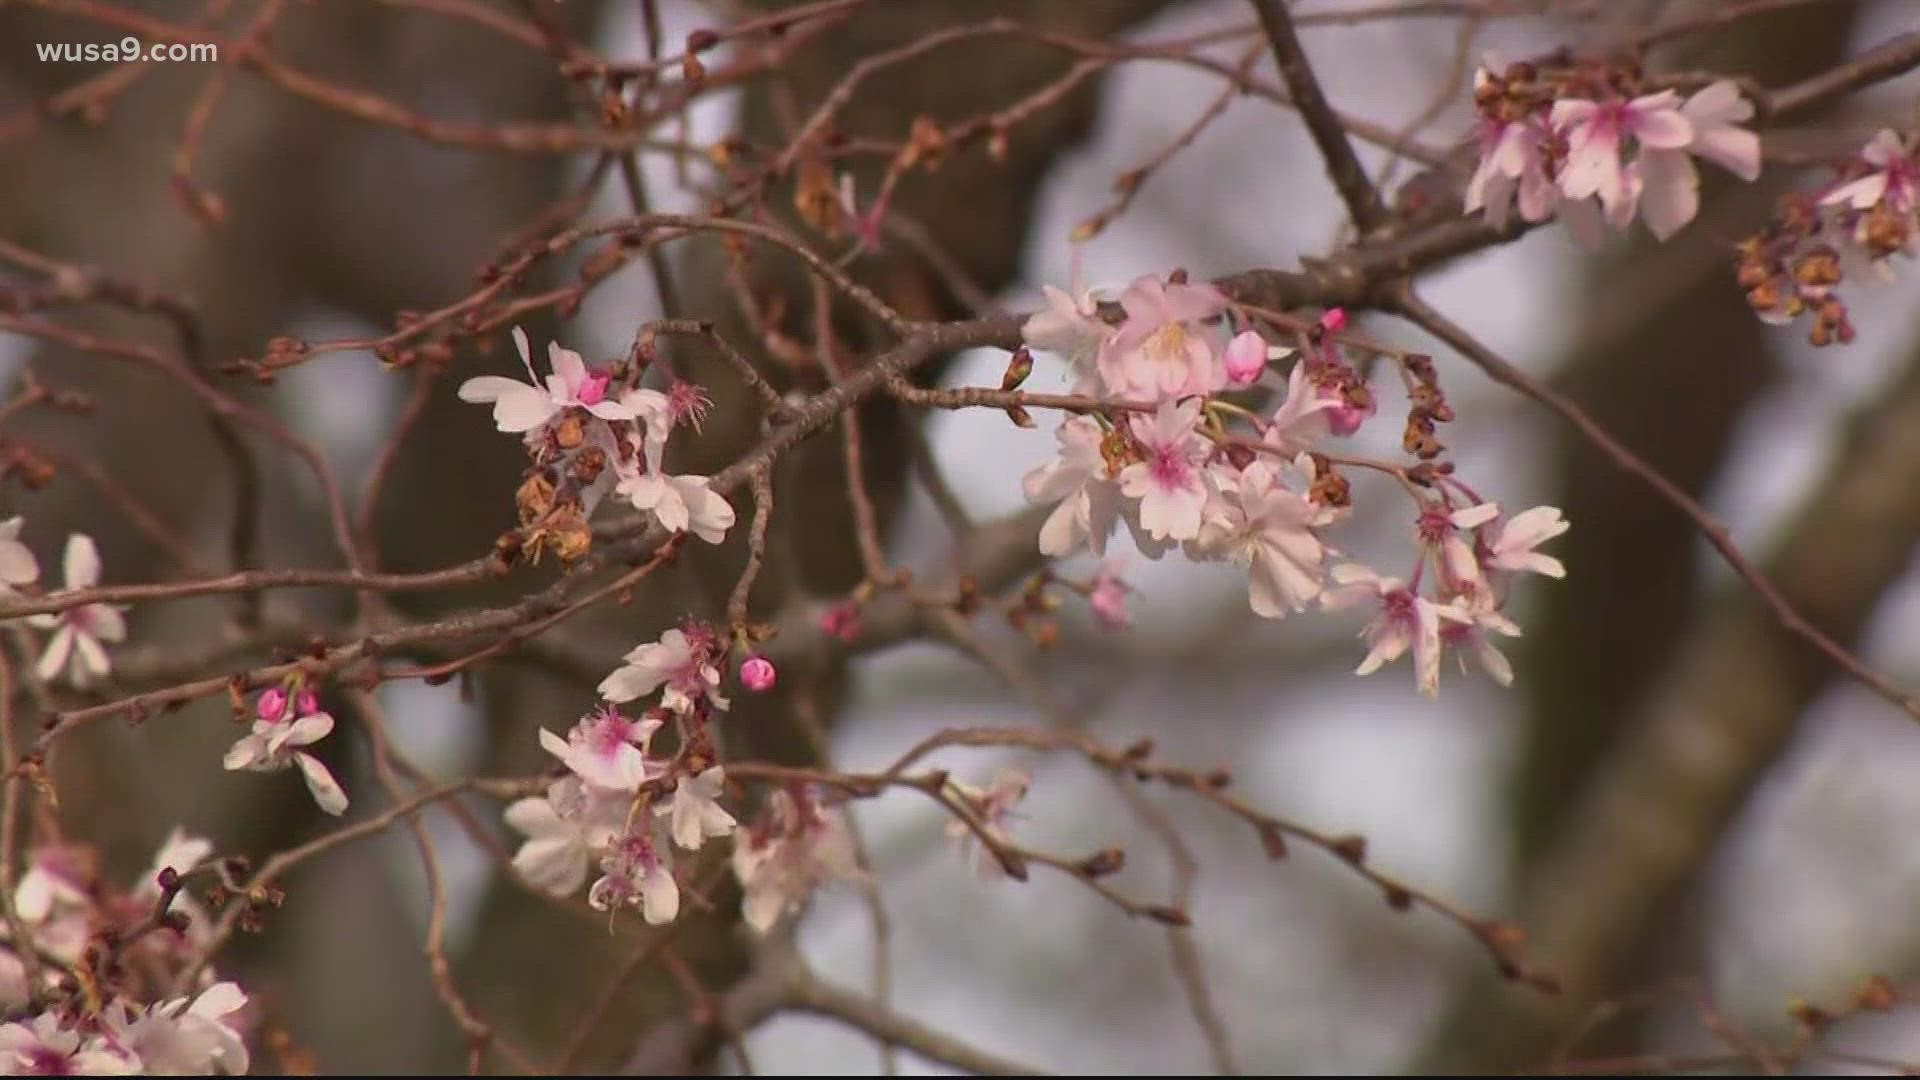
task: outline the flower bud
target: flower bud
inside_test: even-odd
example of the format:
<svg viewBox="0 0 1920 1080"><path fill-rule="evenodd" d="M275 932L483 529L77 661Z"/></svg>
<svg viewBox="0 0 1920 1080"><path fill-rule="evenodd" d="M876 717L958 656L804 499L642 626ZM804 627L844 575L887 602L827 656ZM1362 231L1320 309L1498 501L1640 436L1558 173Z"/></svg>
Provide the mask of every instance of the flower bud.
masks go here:
<svg viewBox="0 0 1920 1080"><path fill-rule="evenodd" d="M279 720L284 714L287 703L287 696L284 690L278 687L266 689L259 697L256 706L256 713L260 720L271 722Z"/></svg>
<svg viewBox="0 0 1920 1080"><path fill-rule="evenodd" d="M1345 328L1347 321L1347 316L1342 308L1335 307L1329 309L1324 313L1319 321L1320 328L1331 333L1337 333Z"/></svg>
<svg viewBox="0 0 1920 1080"><path fill-rule="evenodd" d="M748 690L757 693L763 693L772 689L776 682L777 672L771 661L764 657L756 654L744 659L740 669L740 677L743 684Z"/></svg>
<svg viewBox="0 0 1920 1080"><path fill-rule="evenodd" d="M1249 330L1236 335L1227 346L1224 355L1225 371L1229 382L1236 386L1247 386L1256 381L1264 371L1267 363L1267 343L1257 332Z"/></svg>
<svg viewBox="0 0 1920 1080"><path fill-rule="evenodd" d="M316 694L309 690L304 690L299 693L296 699L297 715L303 717L312 715L321 711Z"/></svg>

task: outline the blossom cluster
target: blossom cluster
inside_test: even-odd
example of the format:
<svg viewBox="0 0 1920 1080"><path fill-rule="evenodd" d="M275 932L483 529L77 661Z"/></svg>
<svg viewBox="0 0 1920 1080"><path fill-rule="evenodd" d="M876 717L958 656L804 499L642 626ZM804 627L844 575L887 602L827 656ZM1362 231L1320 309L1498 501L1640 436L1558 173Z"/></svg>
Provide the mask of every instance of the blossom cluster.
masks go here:
<svg viewBox="0 0 1920 1080"><path fill-rule="evenodd" d="M1251 610L1272 619L1313 608L1372 607L1363 675L1411 650L1421 692L1435 694L1443 651L1474 658L1498 683L1509 684L1512 670L1487 637L1520 633L1504 611L1510 579L1517 571L1562 576L1563 567L1534 548L1568 528L1556 509L1542 506L1510 517L1454 477L1434 425L1453 419L1429 357L1399 355L1410 404L1401 444L1418 462L1410 466L1334 453L1328 441L1354 434L1377 412L1377 399L1339 344L1346 319L1336 308L1298 334L1298 349L1274 349L1252 325L1232 333L1236 314L1220 290L1176 277L1137 279L1120 295L1112 323L1090 292L1048 290L1049 308L1026 321L1026 345L1060 355L1079 373L1078 388L1097 404L1060 424L1056 457L1025 475L1025 494L1033 503L1053 505L1038 539L1042 553L1059 558L1086 549L1100 556L1122 524L1142 554L1155 560L1176 549L1196 561L1230 561L1246 569ZM1327 534L1352 511L1348 469L1369 469L1393 476L1416 503L1413 566L1405 578L1383 574L1343 556ZM1266 379L1271 364L1292 358L1279 407L1263 414L1227 396ZM1124 625L1124 599L1107 564L1086 591L1103 625Z"/></svg>
<svg viewBox="0 0 1920 1080"><path fill-rule="evenodd" d="M0 1075L173 1075L246 1074L251 1061L245 1039L247 995L236 985L202 969L185 996L166 989L182 973L190 970L214 933L203 908L182 886L183 878L207 867L213 844L176 830L164 841L151 870L127 890L99 879L88 850L64 845L44 845L33 850L12 898L14 909L38 963L30 969L9 930L0 951L0 1008L16 1019L0 1024ZM87 988L73 982L68 972L92 971L112 942L121 942L113 968L89 976ZM41 985L31 985L28 971L38 970Z"/></svg>
<svg viewBox="0 0 1920 1080"><path fill-rule="evenodd" d="M533 464L517 496L522 531L509 542L532 559L549 548L568 561L584 556L592 540L586 522L607 494L616 494L672 533L689 532L710 543L719 543L736 518L732 506L700 475L668 475L662 465L669 437L676 428L699 425L709 403L697 386L677 379L666 392L635 386L640 371L623 363L610 370L590 369L579 353L549 342L548 359L552 372L543 382L535 371L526 334L516 327L512 336L530 381L484 375L466 380L457 391L462 401L491 404L497 429L522 436Z"/></svg>
<svg viewBox="0 0 1920 1080"><path fill-rule="evenodd" d="M750 923L762 930L824 880L858 877L841 813L804 793L776 792L762 822L742 832L735 817L721 803L728 779L718 761L709 726L730 706L720 689L724 651L717 633L693 621L633 649L598 688L604 703L562 736L542 728L539 741L567 770L542 796L518 800L505 810L508 823L527 837L512 862L525 880L556 895L573 895L598 870L588 892L589 904L601 911L635 908L649 924L672 922L680 909L680 885L675 875L674 851L699 852L708 840L735 837L733 867L746 893L745 908ZM653 740L671 722L677 745L672 754L655 753ZM620 707L643 699L657 701L634 718Z"/></svg>
<svg viewBox="0 0 1920 1080"><path fill-rule="evenodd" d="M1878 284L1892 279L1891 259L1920 255L1920 139L1905 139L1890 129L1877 133L1858 154L1842 165L1835 179L1817 191L1786 196L1775 220L1764 231L1741 242L1737 250L1738 280L1754 310L1762 320L1785 325L1804 315L1810 317L1809 341L1816 346L1850 342L1855 334L1845 305L1836 292L1843 280Z"/></svg>
<svg viewBox="0 0 1920 1080"><path fill-rule="evenodd" d="M1483 213L1490 224L1502 225L1516 206L1523 220L1538 223L1556 215L1582 245L1598 247L1607 227L1624 231L1637 216L1663 241L1697 216L1699 177L1692 158L1705 158L1746 181L1756 179L1761 168L1759 136L1741 126L1755 114L1733 81L1717 81L1684 99L1673 89L1637 94L1635 72L1582 65L1556 69L1523 62L1503 66L1491 61L1476 71L1474 102L1480 117L1477 136L1482 156L1465 192L1465 211Z"/></svg>

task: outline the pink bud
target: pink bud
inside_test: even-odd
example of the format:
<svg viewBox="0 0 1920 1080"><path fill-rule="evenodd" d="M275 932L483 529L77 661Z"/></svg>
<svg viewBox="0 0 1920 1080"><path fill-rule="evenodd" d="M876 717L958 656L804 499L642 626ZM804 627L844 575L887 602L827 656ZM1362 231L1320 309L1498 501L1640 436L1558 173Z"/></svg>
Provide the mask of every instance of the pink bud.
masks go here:
<svg viewBox="0 0 1920 1080"><path fill-rule="evenodd" d="M296 699L297 714L302 717L308 716L318 713L320 709L317 697L312 691L301 691Z"/></svg>
<svg viewBox="0 0 1920 1080"><path fill-rule="evenodd" d="M278 687L272 687L263 692L256 701L256 713L260 720L271 722L278 721L284 714L287 703L287 696L284 690Z"/></svg>
<svg viewBox="0 0 1920 1080"><path fill-rule="evenodd" d="M1337 333L1346 327L1347 317L1342 308L1335 307L1327 310L1319 320L1319 324L1325 331Z"/></svg>
<svg viewBox="0 0 1920 1080"><path fill-rule="evenodd" d="M775 666L765 656L753 655L745 659L741 665L740 676L742 683L749 690L756 693L763 693L773 688L777 677Z"/></svg>
<svg viewBox="0 0 1920 1080"><path fill-rule="evenodd" d="M1333 405L1323 411L1331 435L1339 437L1351 436L1376 412L1377 406L1370 396L1366 407L1354 407L1344 392L1337 386L1318 387L1318 397L1334 401Z"/></svg>
<svg viewBox="0 0 1920 1080"><path fill-rule="evenodd" d="M577 400L582 405L590 407L603 401L611 378L605 373L597 373L588 376L578 389Z"/></svg>
<svg viewBox="0 0 1920 1080"><path fill-rule="evenodd" d="M1228 380L1236 386L1246 386L1256 381L1264 371L1267 363L1267 343L1256 331L1244 331L1233 338L1226 348L1224 356L1225 369Z"/></svg>

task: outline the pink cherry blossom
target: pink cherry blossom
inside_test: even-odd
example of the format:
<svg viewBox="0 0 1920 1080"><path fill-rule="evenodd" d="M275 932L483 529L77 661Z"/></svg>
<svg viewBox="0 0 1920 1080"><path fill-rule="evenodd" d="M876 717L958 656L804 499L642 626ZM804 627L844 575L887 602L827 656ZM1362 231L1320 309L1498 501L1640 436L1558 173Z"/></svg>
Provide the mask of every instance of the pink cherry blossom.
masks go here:
<svg viewBox="0 0 1920 1080"><path fill-rule="evenodd" d="M1217 315L1224 309L1226 297L1210 285L1168 284L1151 275L1139 278L1122 293L1120 303L1128 317L1099 349L1097 367L1110 393L1122 398L1170 399L1219 390L1225 375L1209 334L1190 324Z"/></svg>
<svg viewBox="0 0 1920 1080"><path fill-rule="evenodd" d="M1344 405L1344 399L1324 394L1312 383L1308 361L1303 358L1295 363L1289 375L1286 396L1263 433L1264 440L1289 456L1309 450L1320 440L1332 432L1330 423L1333 410Z"/></svg>
<svg viewBox="0 0 1920 1080"><path fill-rule="evenodd" d="M1503 522L1490 525L1490 533L1482 533L1487 550L1482 563L1488 569L1510 572L1530 572L1562 579L1567 571L1559 560L1534 551L1539 545L1566 532L1571 525L1563 519L1559 508L1542 506L1527 510Z"/></svg>
<svg viewBox="0 0 1920 1080"><path fill-rule="evenodd" d="M588 785L576 775L568 775L550 786L545 796L521 799L508 806L503 814L506 823L526 838L511 860L514 868L526 882L553 895L572 896L585 884L594 856L620 836L631 800L630 794Z"/></svg>
<svg viewBox="0 0 1920 1080"><path fill-rule="evenodd" d="M1443 648L1454 651L1463 674L1467 671L1467 659L1470 654L1486 674L1502 687L1512 685L1513 673L1511 663L1489 640L1488 633L1497 633L1510 637L1520 637L1521 629L1495 608L1490 594L1483 590L1456 600L1456 605L1469 615L1469 621L1463 622L1448 620L1442 622L1440 631Z"/></svg>
<svg viewBox="0 0 1920 1080"><path fill-rule="evenodd" d="M659 773L661 767L647 757L647 750L651 737L663 724L652 717L634 720L608 705L601 708L575 724L564 740L543 727L539 732L540 744L589 785L616 791L632 792Z"/></svg>
<svg viewBox="0 0 1920 1080"><path fill-rule="evenodd" d="M316 757L298 748L316 744L332 732L335 721L329 714L318 712L292 719L270 720L255 720L250 732L232 745L223 759L224 769L266 772L297 768L316 803L326 813L338 816L348 808L348 798L326 765Z"/></svg>
<svg viewBox="0 0 1920 1080"><path fill-rule="evenodd" d="M1892 130L1881 130L1869 142L1859 156L1871 168L1862 175L1836 186L1821 198L1824 205L1843 205L1856 210L1870 210L1884 202L1897 213L1913 213L1920 204L1920 161L1916 160L1915 149Z"/></svg>
<svg viewBox="0 0 1920 1080"><path fill-rule="evenodd" d="M1156 540L1191 540L1199 534L1208 493L1203 467L1213 445L1196 430L1202 404L1197 398L1178 404L1166 400L1151 417L1136 414L1130 418L1130 429L1145 458L1127 466L1119 476L1121 491L1127 498L1139 500L1140 523L1147 533Z"/></svg>
<svg viewBox="0 0 1920 1080"><path fill-rule="evenodd" d="M1471 615L1453 603L1438 603L1418 594L1398 579L1383 576L1363 565L1348 563L1335 566L1330 574L1336 585L1322 593L1321 601L1325 608L1336 610L1368 603L1378 604L1377 614L1362 632L1370 650L1354 673L1365 676L1411 650L1420 693L1429 697L1437 696L1442 623L1470 623Z"/></svg>
<svg viewBox="0 0 1920 1080"><path fill-rule="evenodd" d="M1737 85L1727 79L1714 83L1689 98L1679 109L1692 128L1692 138L1683 149L1645 146L1628 167L1632 174L1628 187L1636 189L1640 216L1659 240L1666 240L1697 215L1699 178L1690 155L1708 158L1746 181L1756 179L1760 171L1760 143L1757 135L1737 125L1753 117L1753 105L1740 96Z"/></svg>
<svg viewBox="0 0 1920 1080"><path fill-rule="evenodd" d="M603 874L588 891L589 906L602 911L616 911L624 907L638 907L648 925L663 925L677 918L680 902L679 888L672 872L669 848L659 840L645 823L615 840L599 864Z"/></svg>
<svg viewBox="0 0 1920 1080"><path fill-rule="evenodd" d="M1693 125L1681 111L1679 94L1668 90L1628 100L1614 99L1598 102L1579 99L1562 99L1554 103L1550 122L1567 137L1568 155L1559 177L1561 192L1572 201L1597 196L1608 215L1615 215L1623 205L1630 206L1635 195L1624 158L1630 139L1639 149L1676 150L1686 147L1694 137Z"/></svg>
<svg viewBox="0 0 1920 1080"><path fill-rule="evenodd" d="M568 407L577 406L604 420L626 420L634 418L633 409L622 401L606 399L607 376L590 372L580 354L550 341L548 352L552 371L543 384L532 365L528 338L522 329L515 327L511 334L530 382L498 376L481 376L468 379L458 389L459 398L470 403L493 403L495 424L501 432L522 433L541 428Z"/></svg>
<svg viewBox="0 0 1920 1080"><path fill-rule="evenodd" d="M601 696L610 702L627 702L663 689L662 705L681 714L692 710L696 702L705 701L717 708L727 708L728 702L716 692L721 680L720 670L714 662L716 646L711 634L696 624L666 630L658 640L635 647L624 656L624 664L606 677L597 687Z"/></svg>
<svg viewBox="0 0 1920 1080"><path fill-rule="evenodd" d="M1249 570L1249 606L1259 617L1276 619L1305 609L1320 593L1325 548L1313 530L1332 521L1332 513L1283 486L1276 467L1261 459L1241 470L1235 483L1222 485L1219 499L1211 504L1205 525L1195 545L1202 552L1229 557ZM1303 457L1298 466L1312 476L1312 463Z"/></svg>
<svg viewBox="0 0 1920 1080"><path fill-rule="evenodd" d="M1025 768L1010 767L999 770L985 789L949 779L948 786L951 796L971 814L983 832L996 841L1012 842L1006 826L1015 818L1015 808L1026 796L1031 785L1031 774ZM1002 862L965 821L955 817L945 823L946 838L958 847L963 858L971 856L978 876L990 880L1006 877L1006 869Z"/></svg>
<svg viewBox="0 0 1920 1080"><path fill-rule="evenodd" d="M116 643L125 640L127 629L120 607L102 603L90 603L73 606L61 612L34 614L27 621L35 627L54 631L35 669L40 679L48 681L62 678L77 689L84 689L111 671L111 664L103 642ZM96 586L101 576L101 560L92 538L78 533L70 535L63 558L64 590L69 592Z"/></svg>
<svg viewBox="0 0 1920 1080"><path fill-rule="evenodd" d="M83 1037L80 1033L67 1027L58 1011L50 1010L33 1018L30 1024L16 1021L0 1025L0 1075L129 1075L142 1071L139 1060L115 1048L99 1036Z"/></svg>
<svg viewBox="0 0 1920 1080"><path fill-rule="evenodd" d="M804 795L804 803L785 790L777 790L769 797L763 822L736 832L731 866L744 891L743 912L746 923L761 934L769 931L782 915L801 906L818 886L834 880L865 882L866 876L860 869L851 830L840 809L822 804L816 796Z"/></svg>
<svg viewBox="0 0 1920 1080"><path fill-rule="evenodd" d="M1060 452L1021 479L1021 488L1030 503L1057 503L1041 529L1041 553L1058 557L1076 552L1085 544L1098 556L1106 552L1106 541L1119 517L1119 485L1109 476L1105 453L1101 451L1107 432L1091 417L1068 417L1053 434L1060 444Z"/></svg>
<svg viewBox="0 0 1920 1080"><path fill-rule="evenodd" d="M696 475L668 476L657 470L623 477L616 484L617 493L628 499L635 508L651 514L661 527L672 533L691 532L707 543L719 544L735 522L735 511L723 496L711 489L708 477Z"/></svg>
<svg viewBox="0 0 1920 1080"><path fill-rule="evenodd" d="M1095 554L1104 554L1106 543L1119 516L1120 489L1109 475L1108 463L1102 449L1105 433L1097 421L1088 416L1073 416L1063 421L1055 434L1060 447L1055 459L1028 472L1022 480L1025 499L1034 504L1056 503L1055 508L1043 525L1038 539L1041 553L1062 558L1087 544Z"/></svg>
<svg viewBox="0 0 1920 1080"><path fill-rule="evenodd" d="M219 982L191 997L174 998L143 1007L133 1007L120 1000L103 1013L115 1048L136 1058L146 1075L209 1075L217 1071L229 1075L246 1075L250 1066L250 1056L237 1024L237 1015L248 1003L247 995L233 982Z"/></svg>
<svg viewBox="0 0 1920 1080"><path fill-rule="evenodd" d="M671 835L678 846L688 850L700 850L706 839L724 837L732 833L736 825L734 817L718 804L724 789L725 775L722 766L712 766L697 775L680 779L670 800L654 807L655 815L669 818Z"/></svg>

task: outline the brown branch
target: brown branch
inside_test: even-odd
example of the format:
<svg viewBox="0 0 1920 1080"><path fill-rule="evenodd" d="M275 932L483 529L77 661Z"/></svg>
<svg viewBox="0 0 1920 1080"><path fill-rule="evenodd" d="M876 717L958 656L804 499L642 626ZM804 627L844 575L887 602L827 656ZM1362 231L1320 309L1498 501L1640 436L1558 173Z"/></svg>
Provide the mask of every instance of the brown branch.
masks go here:
<svg viewBox="0 0 1920 1080"><path fill-rule="evenodd" d="M1282 78L1359 233L1364 236L1386 220L1389 214L1349 141L1340 121L1334 114L1296 32L1291 15L1282 0L1249 0L1257 13Z"/></svg>

